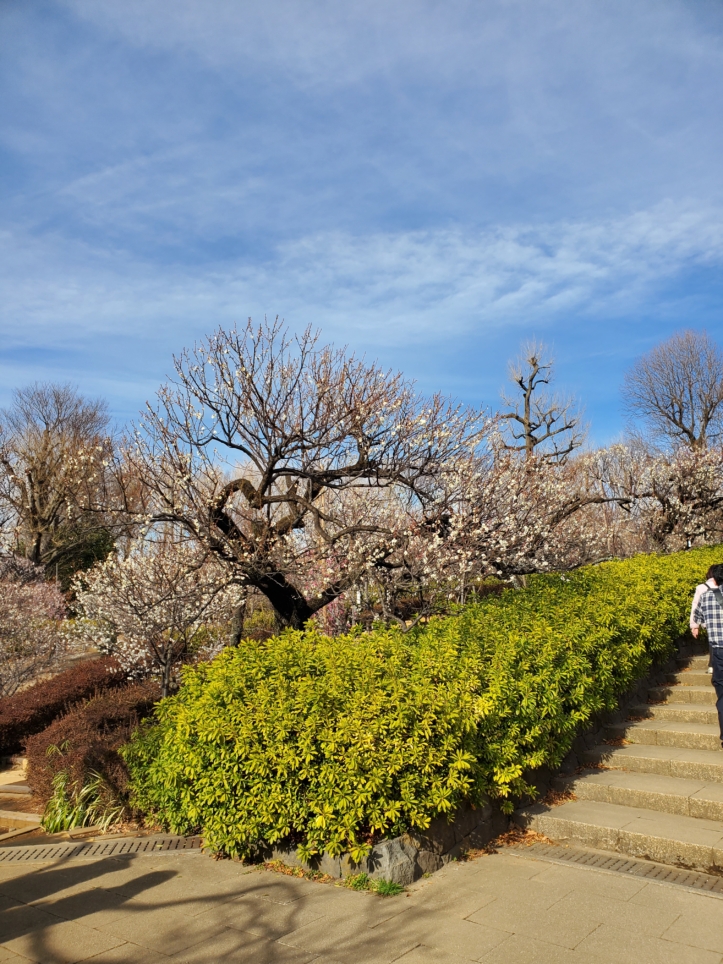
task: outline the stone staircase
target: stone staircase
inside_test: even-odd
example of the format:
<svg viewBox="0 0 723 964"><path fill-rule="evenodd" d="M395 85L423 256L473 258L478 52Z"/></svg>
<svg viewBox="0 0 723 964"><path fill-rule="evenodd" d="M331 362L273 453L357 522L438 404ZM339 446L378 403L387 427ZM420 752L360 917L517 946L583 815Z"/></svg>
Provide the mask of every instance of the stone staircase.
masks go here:
<svg viewBox="0 0 723 964"><path fill-rule="evenodd" d="M20 836L24 836L40 829L41 815L30 810L32 792L25 780L25 762L23 758L15 757L4 760L0 759L0 846L6 842Z"/></svg>
<svg viewBox="0 0 723 964"><path fill-rule="evenodd" d="M723 753L720 742L714 691L707 670L708 655L680 658L677 672L669 674L667 685L650 687L647 703L630 708L628 721L609 725L604 733L607 741L586 751L583 761L590 767L577 774L556 777L554 789L572 797L558 805L536 804L518 811L514 820L558 842L615 852L693 869L723 874Z"/></svg>

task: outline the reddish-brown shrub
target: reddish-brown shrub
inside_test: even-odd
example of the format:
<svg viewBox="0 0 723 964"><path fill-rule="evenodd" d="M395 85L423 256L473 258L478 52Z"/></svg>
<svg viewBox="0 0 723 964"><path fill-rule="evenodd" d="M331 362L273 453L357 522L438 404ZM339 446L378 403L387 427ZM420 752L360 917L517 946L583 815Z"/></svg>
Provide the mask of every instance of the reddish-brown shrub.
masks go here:
<svg viewBox="0 0 723 964"><path fill-rule="evenodd" d="M45 804L53 792L52 783L54 776L61 771L68 771L71 784L82 786L91 770L102 775L115 795L123 798L128 779L126 767L117 751L129 738L142 719L151 713L155 702L161 697L158 682L145 681L124 686L98 695L72 709L42 732L30 737L27 742L27 780L38 800Z"/></svg>
<svg viewBox="0 0 723 964"><path fill-rule="evenodd" d="M0 754L20 753L27 738L42 731L73 706L97 693L123 685L127 680L126 673L115 660L108 656L99 659L82 662L50 679L45 680L0 701Z"/></svg>

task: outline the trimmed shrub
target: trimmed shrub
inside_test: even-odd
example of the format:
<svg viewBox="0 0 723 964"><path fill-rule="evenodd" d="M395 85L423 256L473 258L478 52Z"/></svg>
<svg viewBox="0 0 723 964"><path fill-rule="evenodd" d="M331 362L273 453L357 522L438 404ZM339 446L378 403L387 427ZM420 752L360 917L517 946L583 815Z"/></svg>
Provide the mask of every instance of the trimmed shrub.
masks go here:
<svg viewBox="0 0 723 964"><path fill-rule="evenodd" d="M98 774L103 780L109 796L122 801L126 795L128 773L124 762L118 753L118 748L128 740L143 718L149 714L160 695L158 683L144 682L127 685L97 695L70 710L67 714L56 720L42 732L30 737L27 742L27 781L39 801L47 804L58 784L57 777L62 773L66 775L63 784L64 789L75 788L77 794Z"/></svg>
<svg viewBox="0 0 723 964"><path fill-rule="evenodd" d="M72 706L98 692L114 688L126 682L127 676L116 661L109 657L82 662L50 679L45 680L0 701L0 752L4 754L19 753L28 737L43 730Z"/></svg>
<svg viewBox="0 0 723 964"><path fill-rule="evenodd" d="M558 766L577 732L597 714L614 708L621 693L671 652L674 639L685 630L693 587L722 552L709 548L666 557L647 556L590 567L571 574L533 577L527 590L506 591L405 635L393 627L328 639L310 628L222 652L212 663L186 669L180 692L157 705L156 723L143 726L123 752L131 773L136 805L177 833L201 829L211 847L235 855L250 856L282 840L297 842L299 855L306 859L323 850L362 857L375 835L394 835L411 828L425 829L436 815L453 813L464 800L477 804L487 794L511 809L512 799L530 791L524 773L543 765Z"/></svg>

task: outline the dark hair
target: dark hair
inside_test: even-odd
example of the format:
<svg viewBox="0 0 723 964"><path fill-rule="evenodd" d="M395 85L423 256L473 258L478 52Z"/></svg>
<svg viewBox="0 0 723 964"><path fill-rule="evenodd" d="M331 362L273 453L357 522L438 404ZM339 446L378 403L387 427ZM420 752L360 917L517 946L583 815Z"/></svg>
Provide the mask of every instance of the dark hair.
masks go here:
<svg viewBox="0 0 723 964"><path fill-rule="evenodd" d="M708 578L712 578L719 586L723 584L723 564L718 564L710 567L709 572Z"/></svg>

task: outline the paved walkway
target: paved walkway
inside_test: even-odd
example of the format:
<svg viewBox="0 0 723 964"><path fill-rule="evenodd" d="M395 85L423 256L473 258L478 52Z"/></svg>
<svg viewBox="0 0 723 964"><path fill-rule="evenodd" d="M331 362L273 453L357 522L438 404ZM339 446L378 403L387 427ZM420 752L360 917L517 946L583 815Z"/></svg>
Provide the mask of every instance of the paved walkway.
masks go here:
<svg viewBox="0 0 723 964"><path fill-rule="evenodd" d="M126 964L247 962L251 964L461 964L472 961L493 964L717 964L723 963L723 898L589 868L571 867L504 852L457 864L413 886L408 894L388 898L298 879L190 853L62 861L0 867L0 964L27 960L51 964L90 960L97 964Z"/></svg>

